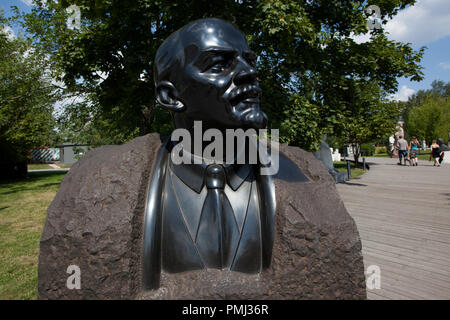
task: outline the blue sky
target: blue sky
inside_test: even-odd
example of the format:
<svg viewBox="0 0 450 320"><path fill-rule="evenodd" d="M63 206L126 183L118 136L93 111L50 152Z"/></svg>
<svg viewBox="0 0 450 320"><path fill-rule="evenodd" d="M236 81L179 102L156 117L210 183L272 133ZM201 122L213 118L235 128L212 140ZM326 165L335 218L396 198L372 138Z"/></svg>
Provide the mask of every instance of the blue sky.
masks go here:
<svg viewBox="0 0 450 320"><path fill-rule="evenodd" d="M394 40L411 43L414 49L418 49L422 46L427 46L422 63L424 69L425 79L419 83L410 81L406 79L399 79L399 91L396 97L397 99L404 100L414 92L420 89L429 89L433 80L441 80L445 82L450 82L450 0L418 0L415 5L406 9L401 11L394 19L387 24L385 30L389 32L389 37Z"/></svg>
<svg viewBox="0 0 450 320"><path fill-rule="evenodd" d="M420 82L412 82L407 79L399 78L399 90L392 98L398 100L406 100L412 94L421 89L429 89L433 80L441 80L445 82L450 82L450 0L418 0L414 6L406 8L384 26L385 31L389 32L389 38L394 40L411 43L414 49L418 49L423 46L427 47L422 62L425 79ZM0 0L0 7L5 10L8 17L11 13L9 8L12 4L18 6L20 10L31 11L31 0ZM370 41L368 35L358 35L354 37L357 42ZM19 31L14 28L13 31L17 33Z"/></svg>

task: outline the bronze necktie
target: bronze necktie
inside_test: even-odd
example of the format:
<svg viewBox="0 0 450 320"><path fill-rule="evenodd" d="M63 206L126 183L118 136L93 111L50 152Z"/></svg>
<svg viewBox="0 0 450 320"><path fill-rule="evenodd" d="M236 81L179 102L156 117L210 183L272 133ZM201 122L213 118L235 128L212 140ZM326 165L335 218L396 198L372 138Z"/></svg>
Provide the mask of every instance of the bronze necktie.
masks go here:
<svg viewBox="0 0 450 320"><path fill-rule="evenodd" d="M205 179L207 190L207 195L202 210L195 241L201 257L207 268L227 268L231 267L239 238L239 231L230 202L224 192L226 180L225 172L222 165L212 164L207 167Z"/></svg>

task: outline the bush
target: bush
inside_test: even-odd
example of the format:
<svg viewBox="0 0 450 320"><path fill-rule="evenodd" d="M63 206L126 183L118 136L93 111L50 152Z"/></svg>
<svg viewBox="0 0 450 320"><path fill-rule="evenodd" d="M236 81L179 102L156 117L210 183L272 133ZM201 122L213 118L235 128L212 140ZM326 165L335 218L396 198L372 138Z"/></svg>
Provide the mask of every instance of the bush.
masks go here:
<svg viewBox="0 0 450 320"><path fill-rule="evenodd" d="M375 154L386 154L387 152L387 150L386 146L382 146L380 147L376 147L375 152Z"/></svg>
<svg viewBox="0 0 450 320"><path fill-rule="evenodd" d="M371 143L363 143L365 144L361 144L361 156L372 156L374 154L375 150L375 146Z"/></svg>

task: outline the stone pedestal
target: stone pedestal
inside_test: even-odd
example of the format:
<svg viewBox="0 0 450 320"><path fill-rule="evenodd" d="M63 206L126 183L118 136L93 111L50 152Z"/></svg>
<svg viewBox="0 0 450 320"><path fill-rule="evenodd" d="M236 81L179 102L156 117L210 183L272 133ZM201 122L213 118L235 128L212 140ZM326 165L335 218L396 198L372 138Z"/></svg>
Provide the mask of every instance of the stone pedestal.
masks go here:
<svg viewBox="0 0 450 320"><path fill-rule="evenodd" d="M142 243L145 196L155 157L161 143L160 135L152 134L135 139L126 145L116 146L105 146L88 152L85 157L75 164L64 178L59 191L49 208L40 246L38 274L38 298L43 299L366 299L364 270L360 238L354 221L349 215L335 188L335 183L321 162L308 153L298 148L281 145L279 150L309 178L308 182L296 182L289 179L289 172L284 172L275 181L277 206L275 222L275 236L272 259L270 268L256 275L220 270L204 270L174 274L162 272L160 289L147 291L142 288ZM79 266L81 289L69 289L66 284L69 277L67 270L70 265Z"/></svg>

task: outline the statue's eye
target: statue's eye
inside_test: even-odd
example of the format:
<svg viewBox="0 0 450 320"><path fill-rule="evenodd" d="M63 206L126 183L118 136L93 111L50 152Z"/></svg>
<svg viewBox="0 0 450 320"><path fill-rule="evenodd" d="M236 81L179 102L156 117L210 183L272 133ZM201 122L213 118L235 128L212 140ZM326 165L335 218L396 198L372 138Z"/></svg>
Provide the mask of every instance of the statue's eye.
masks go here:
<svg viewBox="0 0 450 320"><path fill-rule="evenodd" d="M210 67L208 71L214 73L218 73L222 72L229 67L230 63L229 62L225 60L221 60L221 61L215 63Z"/></svg>

